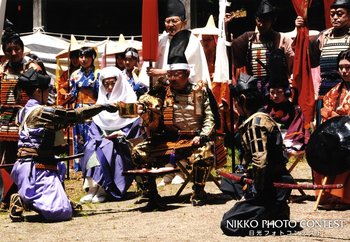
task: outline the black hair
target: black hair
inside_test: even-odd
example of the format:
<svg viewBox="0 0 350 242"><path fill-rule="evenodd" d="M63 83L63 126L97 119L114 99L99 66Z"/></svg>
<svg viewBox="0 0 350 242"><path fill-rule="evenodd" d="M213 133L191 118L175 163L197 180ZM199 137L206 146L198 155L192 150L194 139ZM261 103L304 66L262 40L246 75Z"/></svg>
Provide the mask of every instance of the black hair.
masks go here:
<svg viewBox="0 0 350 242"><path fill-rule="evenodd" d="M30 53L26 55L28 56L26 57L29 57L32 61L33 59L33 62L39 66L40 66L41 70L42 71L37 71L41 74L47 75L46 66L45 68L44 63L37 55Z"/></svg>
<svg viewBox="0 0 350 242"><path fill-rule="evenodd" d="M87 57L92 57L93 61L96 58L97 54L94 48L92 47L82 47L79 51L79 57L83 56L84 54Z"/></svg>
<svg viewBox="0 0 350 242"><path fill-rule="evenodd" d="M70 58L74 58L72 57L78 58L80 53L80 51L78 50L73 50L75 51L70 51Z"/></svg>
<svg viewBox="0 0 350 242"><path fill-rule="evenodd" d="M263 96L261 92L256 88L252 88L250 89L246 89L238 93L240 94L236 97L238 101L238 105L243 107L244 104L245 106L245 108L251 112L253 113L257 112L261 107L262 109L263 101ZM246 96L245 97L245 99L244 99L242 95Z"/></svg>
<svg viewBox="0 0 350 242"><path fill-rule="evenodd" d="M350 50L344 50L340 52L337 57L337 71L339 68L339 62L344 59L345 59L349 61L350 61Z"/></svg>

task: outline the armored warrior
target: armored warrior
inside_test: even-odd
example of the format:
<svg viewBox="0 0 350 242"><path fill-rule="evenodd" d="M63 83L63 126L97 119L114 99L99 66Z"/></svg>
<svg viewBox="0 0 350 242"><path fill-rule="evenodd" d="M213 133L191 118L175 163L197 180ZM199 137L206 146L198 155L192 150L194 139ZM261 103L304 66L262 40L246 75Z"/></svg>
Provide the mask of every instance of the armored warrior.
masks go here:
<svg viewBox="0 0 350 242"><path fill-rule="evenodd" d="M323 106L323 102L321 98L332 88L342 80L337 69L337 57L340 52L348 49L350 41L350 0L335 0L331 6L330 12L330 16L332 27L322 31L316 39L310 42L310 59L312 67L320 66L321 78L321 82L319 85L318 93L319 99L317 103L316 116L317 125L321 123L321 115L320 111ZM296 27L304 26L304 20L301 16L297 16L295 23Z"/></svg>
<svg viewBox="0 0 350 242"><path fill-rule="evenodd" d="M234 207L224 214L221 224L221 228L226 235L241 236L248 235L249 228L241 227L228 226L228 223L236 221L257 221L257 230L262 229L261 221L285 220L289 220L289 208L287 204L287 200L291 192L291 189L276 189L273 185L274 182L281 182L292 183L293 179L290 175L285 167L287 160L280 131L276 122L267 114L259 111L262 106L262 97L257 88L257 79L248 75L242 73L235 87L234 101L240 115L247 119L239 126L239 132L244 153L243 154L241 174L241 184L243 187L243 193L239 191L239 195L244 195L244 199L236 203ZM246 177L253 178L253 186L244 186L243 182ZM236 184L233 184L236 189Z"/></svg>
<svg viewBox="0 0 350 242"><path fill-rule="evenodd" d="M285 74L290 75L292 72L292 66L294 57L294 53L292 47L292 40L287 36L274 30L272 26L276 19L276 8L267 0L263 0L259 6L256 13L256 27L257 31L248 31L232 41L233 57L234 64L236 68L246 67L248 74L257 78L258 78L258 86L265 96L267 94L267 70L269 65L268 60L271 51L278 49L282 50L286 57L288 67Z"/></svg>
<svg viewBox="0 0 350 242"><path fill-rule="evenodd" d="M193 178L193 193L191 199L193 206L199 206L204 205L206 197L204 187L213 163L213 156L209 140L214 130L214 118L208 95L208 90L203 81L196 84L191 84L189 79L190 69L184 54L190 35L190 31L184 30L177 33L173 38L170 47L168 62L167 79L170 84L156 94L160 101L162 113L161 121L158 126L152 127L153 129L150 142L141 144L135 147L134 153L138 153L139 149L148 153L155 153L159 147L163 147L167 149L166 155L161 157L155 157L153 162L157 162L161 158L166 164L170 160L176 167L175 161L188 161L193 164L194 175ZM147 97L141 95L140 102L148 105ZM138 156L137 159L144 159L150 160L149 154L144 157ZM148 111L140 116L147 120Z"/></svg>
<svg viewBox="0 0 350 242"><path fill-rule="evenodd" d="M60 143L57 131L75 123L82 123L87 119L92 117L102 111L115 112L118 110L118 104L113 104L97 105L69 110L52 106L45 106L48 101L50 77L31 68L19 77L17 88L25 91L30 98L24 108L19 112L18 119L20 126L17 159L11 174L12 179L18 187L18 193L12 194L10 205L10 218L14 221L22 221L24 208L33 210L39 213L45 220L52 221L60 221L69 220L72 216L72 207L69 201L62 185L62 169L58 169L58 163L55 157L55 149Z"/></svg>

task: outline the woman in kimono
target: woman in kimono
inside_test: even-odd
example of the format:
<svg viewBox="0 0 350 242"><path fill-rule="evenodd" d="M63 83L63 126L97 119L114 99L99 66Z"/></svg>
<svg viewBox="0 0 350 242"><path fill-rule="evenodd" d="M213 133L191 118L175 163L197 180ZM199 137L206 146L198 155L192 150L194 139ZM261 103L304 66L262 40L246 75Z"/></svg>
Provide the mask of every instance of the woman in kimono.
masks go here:
<svg viewBox="0 0 350 242"><path fill-rule="evenodd" d="M102 112L93 118L88 134L88 140L85 146L84 156L81 163L83 174L85 178L84 185L84 189L88 191L88 194L81 198L80 203L92 202L94 203L106 201L108 195L112 200L121 200L131 184L133 178L129 176L123 176L122 172L133 168L131 157L129 139L133 139L139 137L141 133L140 118L124 118L120 117L119 113L109 114L111 113ZM100 79L100 86L97 104L104 104L112 102L136 103L137 99L136 95L131 87L118 68L114 67L107 67L101 70Z"/></svg>

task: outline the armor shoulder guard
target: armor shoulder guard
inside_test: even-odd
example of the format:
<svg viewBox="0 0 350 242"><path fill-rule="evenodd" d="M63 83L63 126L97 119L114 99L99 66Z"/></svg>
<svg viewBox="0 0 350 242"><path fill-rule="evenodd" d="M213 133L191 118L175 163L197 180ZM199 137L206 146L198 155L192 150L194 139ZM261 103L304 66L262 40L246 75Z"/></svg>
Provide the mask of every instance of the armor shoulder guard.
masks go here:
<svg viewBox="0 0 350 242"><path fill-rule="evenodd" d="M256 112L252 117L252 125L256 126L265 127L270 130L273 127L277 126L276 122L271 118L268 114L260 112Z"/></svg>

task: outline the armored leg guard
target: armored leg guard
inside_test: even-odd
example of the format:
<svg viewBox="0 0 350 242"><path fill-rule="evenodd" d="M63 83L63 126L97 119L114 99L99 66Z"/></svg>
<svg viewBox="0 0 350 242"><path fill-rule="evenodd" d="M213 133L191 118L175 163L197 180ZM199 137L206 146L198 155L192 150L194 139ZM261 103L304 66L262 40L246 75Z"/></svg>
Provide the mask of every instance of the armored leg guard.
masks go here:
<svg viewBox="0 0 350 242"><path fill-rule="evenodd" d="M210 166L200 166L200 165L196 163L193 168L193 193L191 197L191 201L193 206L201 206L205 204L206 202L207 195L205 191L204 192L204 187L209 175L210 170Z"/></svg>
<svg viewBox="0 0 350 242"><path fill-rule="evenodd" d="M9 216L13 222L19 222L23 221L23 217L24 207L23 202L21 198L18 193L15 193L11 195L9 212L10 212Z"/></svg>

